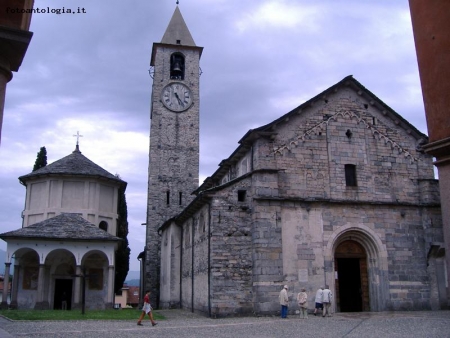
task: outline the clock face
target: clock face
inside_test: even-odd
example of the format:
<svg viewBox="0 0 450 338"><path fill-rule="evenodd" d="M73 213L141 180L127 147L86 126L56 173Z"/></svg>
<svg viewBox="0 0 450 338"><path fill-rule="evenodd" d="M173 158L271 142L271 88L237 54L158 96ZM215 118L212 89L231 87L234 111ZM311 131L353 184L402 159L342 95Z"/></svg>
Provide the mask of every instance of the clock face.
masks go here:
<svg viewBox="0 0 450 338"><path fill-rule="evenodd" d="M190 90L187 86L183 84L178 82L174 82L167 85L163 90L161 95L161 99L164 105L169 109L176 112L181 112L187 110L193 103L192 99L192 95Z"/></svg>

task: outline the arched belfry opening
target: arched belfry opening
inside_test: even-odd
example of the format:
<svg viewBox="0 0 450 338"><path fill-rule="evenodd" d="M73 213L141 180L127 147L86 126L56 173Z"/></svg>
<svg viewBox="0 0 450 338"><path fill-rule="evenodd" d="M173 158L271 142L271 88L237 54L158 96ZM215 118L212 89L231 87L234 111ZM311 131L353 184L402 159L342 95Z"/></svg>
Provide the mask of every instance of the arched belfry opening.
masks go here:
<svg viewBox="0 0 450 338"><path fill-rule="evenodd" d="M185 72L185 59L182 53L173 53L170 58L170 79L180 80L184 80Z"/></svg>
<svg viewBox="0 0 450 338"><path fill-rule="evenodd" d="M369 284L367 264L367 255L363 246L357 242L352 240L345 240L336 247L335 254L335 273L336 277L335 281L337 310L341 312L358 312L370 310L369 295Z"/></svg>

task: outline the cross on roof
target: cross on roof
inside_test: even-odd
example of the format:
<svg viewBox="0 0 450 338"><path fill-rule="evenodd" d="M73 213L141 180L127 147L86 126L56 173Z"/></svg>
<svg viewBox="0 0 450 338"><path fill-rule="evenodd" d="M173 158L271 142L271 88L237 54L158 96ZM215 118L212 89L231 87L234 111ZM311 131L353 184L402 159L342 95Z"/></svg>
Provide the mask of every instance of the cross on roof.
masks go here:
<svg viewBox="0 0 450 338"><path fill-rule="evenodd" d="M84 136L82 135L80 135L79 132L78 130L76 135L73 135L73 137L77 137L77 142L76 144L78 147L79 143L79 138Z"/></svg>

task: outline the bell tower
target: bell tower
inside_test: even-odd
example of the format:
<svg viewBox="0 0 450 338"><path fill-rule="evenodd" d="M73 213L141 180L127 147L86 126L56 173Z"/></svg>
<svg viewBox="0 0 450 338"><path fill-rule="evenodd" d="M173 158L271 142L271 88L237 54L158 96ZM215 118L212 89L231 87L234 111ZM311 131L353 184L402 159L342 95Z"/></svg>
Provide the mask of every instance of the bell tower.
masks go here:
<svg viewBox="0 0 450 338"><path fill-rule="evenodd" d="M164 222L177 215L193 200L191 193L198 188L199 180L199 81L200 71L199 62L203 48L196 45L177 6L160 43L153 43L151 59L153 78L150 115L151 120L150 137L148 192L145 257L143 285L144 290L151 290L151 301L153 306L159 307L160 259L160 238L158 234L158 229Z"/></svg>

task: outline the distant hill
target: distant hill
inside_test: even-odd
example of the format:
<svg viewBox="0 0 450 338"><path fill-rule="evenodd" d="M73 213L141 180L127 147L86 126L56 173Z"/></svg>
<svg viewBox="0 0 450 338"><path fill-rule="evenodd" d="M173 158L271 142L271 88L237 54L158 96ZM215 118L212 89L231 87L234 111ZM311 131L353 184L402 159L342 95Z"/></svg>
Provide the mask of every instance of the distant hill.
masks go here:
<svg viewBox="0 0 450 338"><path fill-rule="evenodd" d="M140 271L129 271L125 280L125 283L129 286L140 286Z"/></svg>
<svg viewBox="0 0 450 338"><path fill-rule="evenodd" d="M140 286L140 271L129 271L125 280L125 283L129 286Z"/></svg>
<svg viewBox="0 0 450 338"><path fill-rule="evenodd" d="M140 280L138 279L132 279L130 280L126 280L125 283L129 286L140 286Z"/></svg>

